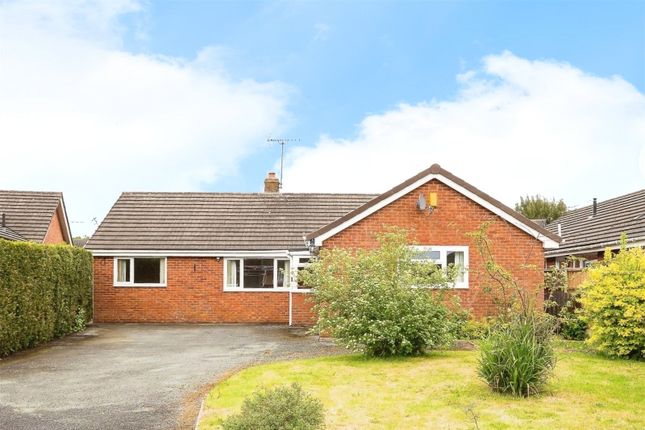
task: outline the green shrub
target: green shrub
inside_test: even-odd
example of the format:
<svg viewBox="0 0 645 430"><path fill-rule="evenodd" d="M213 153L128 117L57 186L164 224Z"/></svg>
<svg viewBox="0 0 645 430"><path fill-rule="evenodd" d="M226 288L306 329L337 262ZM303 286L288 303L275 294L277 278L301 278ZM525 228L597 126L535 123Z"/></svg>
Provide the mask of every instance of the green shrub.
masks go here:
<svg viewBox="0 0 645 430"><path fill-rule="evenodd" d="M573 340L585 340L587 333L587 324L581 314L581 310L576 308L575 306L567 305L561 309L558 315L558 332L564 339Z"/></svg>
<svg viewBox="0 0 645 430"><path fill-rule="evenodd" d="M614 256L609 249L605 254L605 258L603 264L597 264L588 269L587 278L580 287L583 319L588 323L590 336L587 343L608 355L620 357L636 357L645 358L645 250L639 248L625 249L626 238L623 238L622 250Z"/></svg>
<svg viewBox="0 0 645 430"><path fill-rule="evenodd" d="M324 428L324 416L322 403L317 399L304 392L300 385L294 383L290 386L282 386L271 389L257 391L244 400L240 413L226 418L222 423L222 429L227 430L315 430Z"/></svg>
<svg viewBox="0 0 645 430"><path fill-rule="evenodd" d="M490 318L482 318L480 319L468 319L463 326L461 331L459 334L459 338L466 340L477 340L484 339L489 333L494 323L494 319Z"/></svg>
<svg viewBox="0 0 645 430"><path fill-rule="evenodd" d="M542 390L550 375L555 365L555 357L552 342L553 323L551 319L543 315L528 314L516 316L504 322L498 322L487 337L481 342L478 369L479 375L484 379L492 390L517 396L528 396L536 394Z"/></svg>
<svg viewBox="0 0 645 430"><path fill-rule="evenodd" d="M0 240L0 357L78 330L92 317L92 255L83 249L65 245L43 245L25 242L13 242Z"/></svg>
<svg viewBox="0 0 645 430"><path fill-rule="evenodd" d="M359 250L353 251L340 249L322 250L319 258L301 273L301 280L307 285L313 287L314 310L319 317L313 330L330 334L341 344L370 356L413 355L424 353L428 349L447 344L453 336L457 323L445 300L442 288L451 284L458 268L450 268L446 273L432 264L414 260L415 254L408 245L407 236L403 230L392 230L378 236L380 247L373 250Z"/></svg>

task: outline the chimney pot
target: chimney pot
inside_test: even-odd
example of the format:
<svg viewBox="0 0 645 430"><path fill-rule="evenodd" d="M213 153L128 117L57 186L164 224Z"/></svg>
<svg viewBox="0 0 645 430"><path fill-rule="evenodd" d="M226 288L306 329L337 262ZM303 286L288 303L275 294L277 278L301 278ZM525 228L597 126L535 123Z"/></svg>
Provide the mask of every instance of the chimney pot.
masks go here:
<svg viewBox="0 0 645 430"><path fill-rule="evenodd" d="M593 198L593 209L592 216L596 216L597 212L597 198Z"/></svg>
<svg viewBox="0 0 645 430"><path fill-rule="evenodd" d="M6 215L3 211L2 216L1 225L2 227L6 227Z"/></svg>
<svg viewBox="0 0 645 430"><path fill-rule="evenodd" d="M276 172L268 172L268 174L264 181L264 192L270 193L274 193L279 192L280 186L280 182L275 173Z"/></svg>

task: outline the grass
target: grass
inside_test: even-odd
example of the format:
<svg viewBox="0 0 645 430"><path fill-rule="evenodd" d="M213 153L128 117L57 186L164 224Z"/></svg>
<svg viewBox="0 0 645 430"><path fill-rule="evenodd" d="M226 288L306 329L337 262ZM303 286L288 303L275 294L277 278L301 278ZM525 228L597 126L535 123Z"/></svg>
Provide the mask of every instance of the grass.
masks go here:
<svg viewBox="0 0 645 430"><path fill-rule="evenodd" d="M546 394L528 399L519 399L492 393L476 375L477 351L449 351L435 352L425 357L398 359L367 359L356 355L328 357L270 364L249 368L238 373L213 388L206 399L200 429L218 429L220 418L238 411L244 398L259 387L298 382L309 392L320 398L325 404L327 429L475 429L475 418L480 429L542 429L547 428L592 430L612 428L641 429L645 427L645 362L614 360L586 352L577 343L567 342L559 344L559 356L554 377Z"/></svg>

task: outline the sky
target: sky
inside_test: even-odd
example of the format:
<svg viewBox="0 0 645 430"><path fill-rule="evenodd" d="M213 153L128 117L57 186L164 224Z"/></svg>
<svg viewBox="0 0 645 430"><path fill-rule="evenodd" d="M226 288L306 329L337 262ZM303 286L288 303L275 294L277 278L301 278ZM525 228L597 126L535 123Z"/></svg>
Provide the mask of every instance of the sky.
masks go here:
<svg viewBox="0 0 645 430"><path fill-rule="evenodd" d="M260 192L268 170L280 170L280 148L268 138L287 138L283 192L382 192L435 163L511 206L526 194L541 194L576 207L645 188L645 2L502 2L480 1L423 2L359 1L354 2L150 1L123 0L0 2L0 189L63 191L74 235L91 234L122 191L217 191Z"/></svg>

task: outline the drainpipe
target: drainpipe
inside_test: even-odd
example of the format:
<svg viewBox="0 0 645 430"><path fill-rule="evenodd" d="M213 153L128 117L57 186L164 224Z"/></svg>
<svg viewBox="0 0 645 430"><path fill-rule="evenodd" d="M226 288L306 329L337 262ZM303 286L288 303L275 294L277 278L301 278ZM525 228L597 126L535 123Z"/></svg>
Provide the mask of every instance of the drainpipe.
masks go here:
<svg viewBox="0 0 645 430"><path fill-rule="evenodd" d="M289 326L291 326L293 325L292 309L293 304L292 299L292 288L290 285L289 292Z"/></svg>

